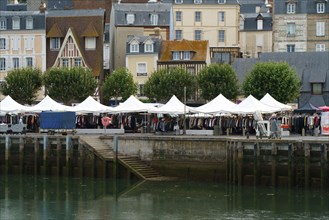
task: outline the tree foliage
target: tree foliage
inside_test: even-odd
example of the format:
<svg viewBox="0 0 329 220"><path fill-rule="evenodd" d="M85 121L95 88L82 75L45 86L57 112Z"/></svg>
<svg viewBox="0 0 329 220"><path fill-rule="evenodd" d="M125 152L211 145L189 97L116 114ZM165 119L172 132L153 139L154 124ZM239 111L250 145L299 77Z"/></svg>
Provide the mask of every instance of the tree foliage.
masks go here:
<svg viewBox="0 0 329 220"><path fill-rule="evenodd" d="M160 70L154 72L145 84L144 87L144 92L149 99L154 99L158 101L167 101L173 96L171 95L176 95L179 100L184 100L184 87L186 87L186 97L194 95L196 86L196 79L194 75L192 75L182 68L173 68L169 70L164 69Z"/></svg>
<svg viewBox="0 0 329 220"><path fill-rule="evenodd" d="M42 83L42 73L40 69L34 68L22 68L18 69L15 69L9 72L5 78L5 82L1 88L1 92L5 95L9 95L15 100L20 103L24 103L31 104L36 100L38 91L41 89Z"/></svg>
<svg viewBox="0 0 329 220"><path fill-rule="evenodd" d="M69 102L74 100L80 102L89 96L94 94L97 87L97 81L93 75L90 69L83 68L72 68L71 69L65 68L54 68L50 69L45 73L43 78L45 86L46 92L49 96L58 101L62 101L63 103L68 104Z"/></svg>
<svg viewBox="0 0 329 220"><path fill-rule="evenodd" d="M197 78L199 87L201 90L201 95L204 99L208 100L212 100L220 94L224 96L229 99L236 99L239 90L237 77L232 67L228 64L211 64L200 71Z"/></svg>
<svg viewBox="0 0 329 220"><path fill-rule="evenodd" d="M113 98L116 100L120 97L124 100L128 99L130 95L133 95L137 93L137 85L134 81L133 77L129 70L126 68L120 68L115 70L108 76L107 76L102 87L103 95L105 99L109 99Z"/></svg>
<svg viewBox="0 0 329 220"><path fill-rule="evenodd" d="M252 94L255 98L260 99L267 93L280 102L286 103L295 100L299 96L300 88L300 81L296 72L288 63L284 62L266 62L262 63L258 63L254 66L249 74L247 74L246 78L243 84L243 88L245 95Z"/></svg>

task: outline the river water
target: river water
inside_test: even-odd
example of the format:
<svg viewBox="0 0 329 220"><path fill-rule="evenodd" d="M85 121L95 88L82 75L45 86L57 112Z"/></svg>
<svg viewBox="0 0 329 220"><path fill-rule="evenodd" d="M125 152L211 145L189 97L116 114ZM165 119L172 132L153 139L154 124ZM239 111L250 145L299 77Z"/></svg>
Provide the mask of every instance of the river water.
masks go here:
<svg viewBox="0 0 329 220"><path fill-rule="evenodd" d="M256 187L240 187L209 183L179 181L155 182L132 182L116 180L69 178L16 175L0 176L0 220L41 219L57 219L64 220L81 219L148 220L183 220L242 219L329 219L329 192L318 190L292 189L279 189Z"/></svg>

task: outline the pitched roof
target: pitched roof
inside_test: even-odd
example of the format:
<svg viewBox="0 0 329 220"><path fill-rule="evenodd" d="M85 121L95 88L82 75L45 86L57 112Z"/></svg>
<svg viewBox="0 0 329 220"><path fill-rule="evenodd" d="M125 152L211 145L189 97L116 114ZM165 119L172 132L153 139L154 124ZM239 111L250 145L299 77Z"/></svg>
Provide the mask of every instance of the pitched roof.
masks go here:
<svg viewBox="0 0 329 220"><path fill-rule="evenodd" d="M191 51L195 52L195 55L191 57L191 61L205 61L207 58L207 53L208 41L204 40L186 40L184 39L180 41L175 40L173 41L166 40L162 42L160 57L159 61L172 61L172 52L177 51Z"/></svg>
<svg viewBox="0 0 329 220"><path fill-rule="evenodd" d="M94 26L92 22L90 23L89 24L82 34L83 37L98 37L99 35Z"/></svg>
<svg viewBox="0 0 329 220"><path fill-rule="evenodd" d="M50 29L48 33L47 32L47 36L48 38L53 37L64 37L64 36L61 31L57 23L55 23Z"/></svg>

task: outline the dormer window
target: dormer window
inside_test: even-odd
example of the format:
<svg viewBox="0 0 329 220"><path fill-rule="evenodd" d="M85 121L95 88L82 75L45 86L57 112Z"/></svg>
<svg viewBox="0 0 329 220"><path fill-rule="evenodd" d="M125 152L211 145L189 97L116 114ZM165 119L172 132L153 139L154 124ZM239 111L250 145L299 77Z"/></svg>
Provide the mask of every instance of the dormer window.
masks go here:
<svg viewBox="0 0 329 220"><path fill-rule="evenodd" d="M183 54L183 59L186 60L190 60L191 56L190 55L190 51L184 51Z"/></svg>
<svg viewBox="0 0 329 220"><path fill-rule="evenodd" d="M263 30L263 20L262 19L258 19L257 22L257 30Z"/></svg>
<svg viewBox="0 0 329 220"><path fill-rule="evenodd" d="M127 14L126 16L126 20L127 24L134 24L135 19L135 15L133 14Z"/></svg>
<svg viewBox="0 0 329 220"><path fill-rule="evenodd" d="M139 44L137 43L131 43L130 46L130 53L138 53L139 51Z"/></svg>
<svg viewBox="0 0 329 220"><path fill-rule="evenodd" d="M153 43L148 42L150 43L145 43L144 47L144 51L147 53L153 53L154 50Z"/></svg>
<svg viewBox="0 0 329 220"><path fill-rule="evenodd" d="M218 0L218 4L225 4L226 2L226 0Z"/></svg>
<svg viewBox="0 0 329 220"><path fill-rule="evenodd" d="M85 49L88 50L95 50L96 48L96 37L85 37Z"/></svg>
<svg viewBox="0 0 329 220"><path fill-rule="evenodd" d="M183 0L175 0L175 3L178 4L182 4L183 2Z"/></svg>
<svg viewBox="0 0 329 220"><path fill-rule="evenodd" d="M158 15L156 14L151 14L150 16L150 20L152 25L157 25L158 23Z"/></svg>
<svg viewBox="0 0 329 220"><path fill-rule="evenodd" d="M316 5L317 9L317 13L325 13L325 3L317 3Z"/></svg>
<svg viewBox="0 0 329 220"><path fill-rule="evenodd" d="M0 21L0 30L6 30L7 29L7 25L6 20L5 18L1 18Z"/></svg>
<svg viewBox="0 0 329 220"><path fill-rule="evenodd" d="M194 0L194 4L202 4L202 0Z"/></svg>
<svg viewBox="0 0 329 220"><path fill-rule="evenodd" d="M287 6L287 14L295 14L296 10L296 3L288 3Z"/></svg>
<svg viewBox="0 0 329 220"><path fill-rule="evenodd" d="M175 60L180 60L180 52L176 51L174 51L172 55L173 55L172 59Z"/></svg>
<svg viewBox="0 0 329 220"><path fill-rule="evenodd" d="M33 29L33 19L34 18L30 17L26 19L26 29Z"/></svg>
<svg viewBox="0 0 329 220"><path fill-rule="evenodd" d="M12 20L12 28L15 29L20 29L20 18L18 17L14 17Z"/></svg>

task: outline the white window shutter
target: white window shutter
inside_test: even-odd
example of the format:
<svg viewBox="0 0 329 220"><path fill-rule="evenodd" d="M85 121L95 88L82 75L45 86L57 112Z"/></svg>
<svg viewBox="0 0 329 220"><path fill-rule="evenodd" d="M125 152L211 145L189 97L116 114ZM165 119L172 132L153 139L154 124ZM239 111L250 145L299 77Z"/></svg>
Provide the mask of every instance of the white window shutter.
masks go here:
<svg viewBox="0 0 329 220"><path fill-rule="evenodd" d="M31 51L32 50L34 50L34 37L29 38L31 39L30 44Z"/></svg>
<svg viewBox="0 0 329 220"><path fill-rule="evenodd" d="M27 50L28 46L27 48L28 41L27 37L24 37L24 49Z"/></svg>

